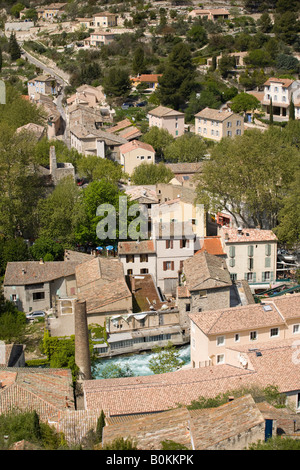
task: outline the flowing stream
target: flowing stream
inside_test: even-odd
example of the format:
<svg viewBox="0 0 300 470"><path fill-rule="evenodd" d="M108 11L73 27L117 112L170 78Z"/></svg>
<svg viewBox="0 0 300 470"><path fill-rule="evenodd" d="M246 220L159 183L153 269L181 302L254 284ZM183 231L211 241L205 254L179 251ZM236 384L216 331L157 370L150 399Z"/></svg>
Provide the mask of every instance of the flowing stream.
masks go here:
<svg viewBox="0 0 300 470"><path fill-rule="evenodd" d="M93 375L95 379L102 379L102 371L107 364L117 364L122 368L127 365L132 371L135 376L144 376L153 374L151 370L149 369L148 364L149 361L154 354L153 352L145 352L145 353L125 355L116 356L111 358L100 359L94 364L94 368ZM187 366L190 362L190 346L189 344L179 348L179 357Z"/></svg>

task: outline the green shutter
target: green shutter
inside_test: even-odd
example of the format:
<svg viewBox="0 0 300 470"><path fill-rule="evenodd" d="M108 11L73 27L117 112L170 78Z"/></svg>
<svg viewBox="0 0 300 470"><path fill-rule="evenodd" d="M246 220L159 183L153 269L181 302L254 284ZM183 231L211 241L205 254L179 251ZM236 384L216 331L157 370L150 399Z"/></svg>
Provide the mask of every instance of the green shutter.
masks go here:
<svg viewBox="0 0 300 470"><path fill-rule="evenodd" d="M265 245L265 254L266 256L270 256L271 254L271 246L272 245L269 244Z"/></svg>
<svg viewBox="0 0 300 470"><path fill-rule="evenodd" d="M244 279L247 280L248 278L248 273L245 273L244 275Z"/></svg>
<svg viewBox="0 0 300 470"><path fill-rule="evenodd" d="M265 280L265 272L262 272L262 282L266 281Z"/></svg>
<svg viewBox="0 0 300 470"><path fill-rule="evenodd" d="M254 249L253 245L249 245L248 248L248 255L249 257L253 257L253 253Z"/></svg>
<svg viewBox="0 0 300 470"><path fill-rule="evenodd" d="M235 259L231 258L229 261L229 265L230 267L234 267L235 265Z"/></svg>
<svg viewBox="0 0 300 470"><path fill-rule="evenodd" d="M271 258L269 257L267 258L265 258L265 267L269 267L267 268L271 267Z"/></svg>
<svg viewBox="0 0 300 470"><path fill-rule="evenodd" d="M256 274L254 271L253 276L253 282L256 282Z"/></svg>
<svg viewBox="0 0 300 470"><path fill-rule="evenodd" d="M235 256L235 246L229 246L229 256L232 258L236 257Z"/></svg>
<svg viewBox="0 0 300 470"><path fill-rule="evenodd" d="M270 274L270 280L273 281L274 279L274 275L273 270Z"/></svg>

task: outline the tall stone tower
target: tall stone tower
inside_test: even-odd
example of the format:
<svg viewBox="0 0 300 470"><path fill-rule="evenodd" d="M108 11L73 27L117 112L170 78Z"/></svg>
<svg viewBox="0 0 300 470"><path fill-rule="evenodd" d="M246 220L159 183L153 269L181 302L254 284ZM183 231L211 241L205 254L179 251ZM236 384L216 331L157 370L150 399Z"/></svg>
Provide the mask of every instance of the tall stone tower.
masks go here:
<svg viewBox="0 0 300 470"><path fill-rule="evenodd" d="M75 306L75 313L74 317L75 323L75 362L79 369L79 381L88 380L92 380L91 368L91 364L89 346L89 339L87 318L86 311L86 302L76 301Z"/></svg>

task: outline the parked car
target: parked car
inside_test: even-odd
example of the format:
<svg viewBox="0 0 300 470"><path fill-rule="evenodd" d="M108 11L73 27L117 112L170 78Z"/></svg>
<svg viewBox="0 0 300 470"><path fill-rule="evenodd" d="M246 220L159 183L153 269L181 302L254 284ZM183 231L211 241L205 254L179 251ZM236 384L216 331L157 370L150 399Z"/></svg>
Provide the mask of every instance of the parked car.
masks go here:
<svg viewBox="0 0 300 470"><path fill-rule="evenodd" d="M41 310L39 310L37 311L31 312L27 314L26 313L26 318L28 321L33 320L40 318L45 318L45 312Z"/></svg>
<svg viewBox="0 0 300 470"><path fill-rule="evenodd" d="M129 107L134 107L134 104L130 102L126 102L122 104L121 108L124 110L131 108Z"/></svg>
<svg viewBox="0 0 300 470"><path fill-rule="evenodd" d="M147 105L147 101L143 101L136 104L137 107L142 107Z"/></svg>

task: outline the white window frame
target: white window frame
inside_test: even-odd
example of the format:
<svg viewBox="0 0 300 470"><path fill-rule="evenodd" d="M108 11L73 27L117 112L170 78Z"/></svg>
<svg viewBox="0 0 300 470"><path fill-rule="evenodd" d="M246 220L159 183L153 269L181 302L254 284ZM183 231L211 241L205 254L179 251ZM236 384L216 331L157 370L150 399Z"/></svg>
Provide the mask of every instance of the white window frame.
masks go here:
<svg viewBox="0 0 300 470"><path fill-rule="evenodd" d="M277 337L279 337L279 328L277 327L273 327L275 328L271 328L270 331L270 338ZM277 333L274 332L276 331Z"/></svg>
<svg viewBox="0 0 300 470"><path fill-rule="evenodd" d="M294 324L293 327L293 334L299 334L300 332L300 324Z"/></svg>
<svg viewBox="0 0 300 470"><path fill-rule="evenodd" d="M216 363L217 365L222 364L226 363L225 362L225 356L224 354L220 354L216 356Z"/></svg>
<svg viewBox="0 0 300 470"><path fill-rule="evenodd" d="M251 331L249 335L249 339L252 343L252 341L256 341L258 339L258 335L256 330L252 331ZM251 337L252 336L254 337Z"/></svg>
<svg viewBox="0 0 300 470"><path fill-rule="evenodd" d="M234 342L240 342L240 334L238 333L237 332L234 336Z"/></svg>

